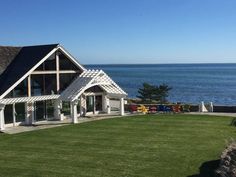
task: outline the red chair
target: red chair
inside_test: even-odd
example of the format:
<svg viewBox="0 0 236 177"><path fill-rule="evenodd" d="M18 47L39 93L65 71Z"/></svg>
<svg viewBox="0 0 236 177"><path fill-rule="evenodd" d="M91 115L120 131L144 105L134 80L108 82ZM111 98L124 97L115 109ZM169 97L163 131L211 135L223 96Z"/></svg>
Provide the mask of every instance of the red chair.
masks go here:
<svg viewBox="0 0 236 177"><path fill-rule="evenodd" d="M156 113L157 111L157 107L155 106L150 106L149 109L149 113Z"/></svg>
<svg viewBox="0 0 236 177"><path fill-rule="evenodd" d="M137 105L130 105L131 114L132 113L137 112Z"/></svg>
<svg viewBox="0 0 236 177"><path fill-rule="evenodd" d="M181 106L179 105L173 105L172 108L173 112L176 113L180 113L181 111Z"/></svg>

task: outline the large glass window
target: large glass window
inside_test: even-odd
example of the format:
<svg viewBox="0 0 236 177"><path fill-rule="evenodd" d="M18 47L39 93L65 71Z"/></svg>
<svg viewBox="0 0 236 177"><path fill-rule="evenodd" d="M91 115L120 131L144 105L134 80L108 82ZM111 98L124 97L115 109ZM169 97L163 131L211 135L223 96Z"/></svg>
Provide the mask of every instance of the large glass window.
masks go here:
<svg viewBox="0 0 236 177"><path fill-rule="evenodd" d="M6 105L4 110L4 114L5 122L6 124L13 123L13 105Z"/></svg>
<svg viewBox="0 0 236 177"><path fill-rule="evenodd" d="M71 110L70 106L70 102L62 102L62 108L61 113L63 113L65 115L70 115L70 108Z"/></svg>
<svg viewBox="0 0 236 177"><path fill-rule="evenodd" d="M46 103L46 117L49 118L53 118L54 116L54 100L47 100Z"/></svg>
<svg viewBox="0 0 236 177"><path fill-rule="evenodd" d="M87 96L86 99L87 112L93 112L94 108L94 96Z"/></svg>
<svg viewBox="0 0 236 177"><path fill-rule="evenodd" d="M47 95L55 94L57 93L56 74L46 74L48 75L44 75L45 79L45 83L44 81L45 86L45 90L44 94Z"/></svg>
<svg viewBox="0 0 236 177"><path fill-rule="evenodd" d="M63 54L61 53L59 53L59 66L60 70L75 70L75 71L80 69L71 61Z"/></svg>
<svg viewBox="0 0 236 177"><path fill-rule="evenodd" d="M44 87L44 76L42 75L31 75L31 95L34 96L38 96L43 95Z"/></svg>
<svg viewBox="0 0 236 177"><path fill-rule="evenodd" d="M28 83L26 78L25 80L24 80L18 85L8 94L4 98L20 97L27 97L28 95Z"/></svg>
<svg viewBox="0 0 236 177"><path fill-rule="evenodd" d="M60 92L62 92L64 90L70 85L77 75L77 73L69 73L65 74L60 74L59 78L60 76Z"/></svg>
<svg viewBox="0 0 236 177"><path fill-rule="evenodd" d="M15 110L16 118L16 122L21 122L25 121L25 103L19 103L15 104Z"/></svg>
<svg viewBox="0 0 236 177"><path fill-rule="evenodd" d="M45 101L38 101L36 102L35 103L35 120L38 121L45 120L46 118L46 116L45 111L46 113L45 109L46 111L46 106Z"/></svg>
<svg viewBox="0 0 236 177"><path fill-rule="evenodd" d="M27 96L28 93L27 92L28 88L27 90L28 86L28 83L26 78L25 80L24 80L18 85L13 89L12 94L13 97L23 97Z"/></svg>
<svg viewBox="0 0 236 177"><path fill-rule="evenodd" d="M56 57L55 53L53 54L36 69L38 71L43 71L48 70L55 71L56 69Z"/></svg>
<svg viewBox="0 0 236 177"><path fill-rule="evenodd" d="M55 94L57 93L56 88L56 74L41 74L37 75L32 75L31 78L31 95L33 96L48 95Z"/></svg>
<svg viewBox="0 0 236 177"><path fill-rule="evenodd" d="M96 95L95 98L95 103L96 105L95 104L96 110L97 111L102 111L102 95Z"/></svg>

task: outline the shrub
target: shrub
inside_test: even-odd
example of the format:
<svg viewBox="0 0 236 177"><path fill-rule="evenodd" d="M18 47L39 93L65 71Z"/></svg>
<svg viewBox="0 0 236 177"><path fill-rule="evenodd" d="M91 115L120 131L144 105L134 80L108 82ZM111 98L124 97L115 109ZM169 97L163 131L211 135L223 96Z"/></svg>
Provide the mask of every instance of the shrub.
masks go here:
<svg viewBox="0 0 236 177"><path fill-rule="evenodd" d="M216 177L236 177L236 141L232 141L226 148L222 153L219 167L216 171Z"/></svg>

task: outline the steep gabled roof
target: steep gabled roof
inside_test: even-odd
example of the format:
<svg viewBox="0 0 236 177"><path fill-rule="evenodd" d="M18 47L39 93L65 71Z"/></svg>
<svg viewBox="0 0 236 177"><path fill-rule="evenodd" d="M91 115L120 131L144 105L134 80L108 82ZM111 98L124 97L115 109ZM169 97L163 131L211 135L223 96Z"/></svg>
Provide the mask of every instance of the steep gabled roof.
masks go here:
<svg viewBox="0 0 236 177"><path fill-rule="evenodd" d="M18 47L4 46L0 46L0 74L3 73L8 66L14 59L16 56L20 51L22 47Z"/></svg>
<svg viewBox="0 0 236 177"><path fill-rule="evenodd" d="M2 47L2 54L0 54L0 62L4 61L4 64L2 64L2 71L3 71L0 76L0 95L1 95L10 87L21 78L34 66L39 62L51 51L56 47L59 45L57 44L52 44L50 45L26 46L27 47ZM8 52L8 54L3 52L6 51Z"/></svg>

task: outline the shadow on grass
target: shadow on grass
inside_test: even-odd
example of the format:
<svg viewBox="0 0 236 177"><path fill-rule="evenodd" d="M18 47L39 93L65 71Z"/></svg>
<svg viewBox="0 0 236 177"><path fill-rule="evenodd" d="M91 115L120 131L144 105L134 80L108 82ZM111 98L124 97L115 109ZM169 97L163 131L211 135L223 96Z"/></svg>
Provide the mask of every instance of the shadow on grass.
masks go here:
<svg viewBox="0 0 236 177"><path fill-rule="evenodd" d="M211 160L213 161L208 161L203 163L200 167L199 169L200 173L198 174L187 176L190 177L215 177L215 171L218 167L219 166L220 160Z"/></svg>

